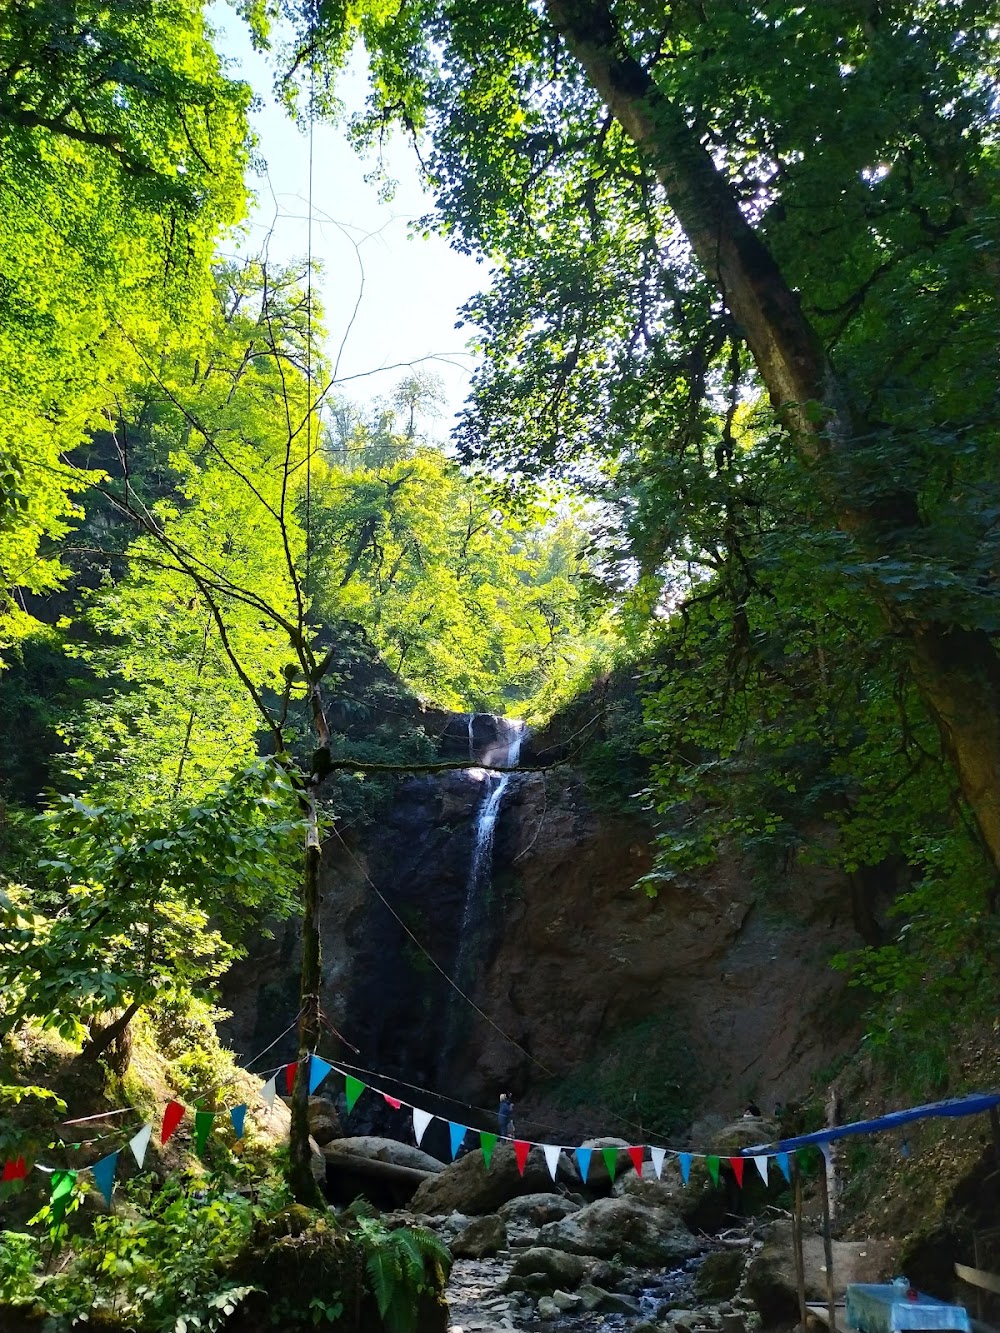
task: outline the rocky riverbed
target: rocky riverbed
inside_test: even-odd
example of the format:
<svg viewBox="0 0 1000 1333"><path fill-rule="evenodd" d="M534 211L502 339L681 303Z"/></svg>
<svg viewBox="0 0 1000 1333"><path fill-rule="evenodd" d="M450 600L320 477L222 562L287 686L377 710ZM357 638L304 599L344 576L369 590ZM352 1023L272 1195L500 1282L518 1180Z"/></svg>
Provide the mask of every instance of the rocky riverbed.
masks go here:
<svg viewBox="0 0 1000 1333"><path fill-rule="evenodd" d="M541 1151L535 1148L519 1167L511 1145L498 1143L489 1166L477 1152L445 1166L408 1146L370 1138L343 1141L326 1149L327 1159L339 1173L346 1156L357 1162L363 1152L421 1179L407 1208L382 1214L388 1225L426 1227L447 1244L455 1260L447 1291L451 1333L597 1333L749 1333L795 1325L799 1308L788 1215L760 1190L760 1207L751 1215L726 1212L733 1197L746 1204L753 1196L700 1177L685 1184L675 1161L666 1161L658 1178L646 1162L637 1173L618 1140L591 1140L595 1155L587 1180L582 1180L574 1162L563 1154L553 1179ZM884 1242L834 1242L835 1285L885 1278L894 1260ZM825 1300L826 1283L822 1240L807 1234L804 1253L807 1300ZM620 1150L605 1161L598 1151L610 1145ZM721 1224L706 1226L706 1218L724 1219Z"/></svg>
<svg viewBox="0 0 1000 1333"><path fill-rule="evenodd" d="M605 1287L589 1281L570 1293L554 1286L552 1294L534 1295L511 1288L511 1257L507 1255L488 1260L456 1260L446 1292L451 1314L450 1333L541 1333L544 1329L554 1333L623 1333L671 1327L680 1330L681 1324L666 1322L674 1310L683 1320L693 1312L683 1308L695 1304L694 1281L698 1260L670 1270L642 1270L620 1267L603 1276ZM721 1318L712 1310L699 1313L698 1325L708 1329L723 1329Z"/></svg>

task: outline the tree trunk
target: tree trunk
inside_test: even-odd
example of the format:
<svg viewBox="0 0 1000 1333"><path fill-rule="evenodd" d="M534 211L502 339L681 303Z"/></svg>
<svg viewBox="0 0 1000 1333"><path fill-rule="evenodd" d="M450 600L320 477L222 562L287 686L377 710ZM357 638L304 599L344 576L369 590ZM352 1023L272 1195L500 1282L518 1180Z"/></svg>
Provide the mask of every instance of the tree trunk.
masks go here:
<svg viewBox="0 0 1000 1333"><path fill-rule="evenodd" d="M116 1042L123 1038L132 1019L142 1006L142 1001L132 1001L123 1012L106 1027L91 1026L90 1035L82 1048L81 1059L86 1062L94 1062ZM115 1072L124 1073L128 1066L128 1054L126 1050L122 1066Z"/></svg>
<svg viewBox="0 0 1000 1333"><path fill-rule="evenodd" d="M765 244L744 218L734 193L694 131L628 49L605 0L545 0L547 14L601 97L658 176L668 202L704 270L716 284L749 347L775 409L806 459L835 456L849 466L836 469L841 478L850 476L850 456L856 440L868 433L864 422L857 421L818 336ZM1000 869L1000 661L987 633L914 618L882 588L873 591L890 624L909 644L914 675L994 864ZM850 495L850 481L826 496L841 528L855 536L869 556L885 555L890 546L889 531L919 523L916 498L901 493L879 506Z"/></svg>
<svg viewBox="0 0 1000 1333"><path fill-rule="evenodd" d="M298 1061L292 1095L288 1181L296 1202L313 1207L324 1207L324 1200L313 1175L308 1111L309 1061L318 1044L320 1025L319 1019L321 974L321 958L319 926L321 849L314 793L310 787L308 797L307 830L303 885Z"/></svg>

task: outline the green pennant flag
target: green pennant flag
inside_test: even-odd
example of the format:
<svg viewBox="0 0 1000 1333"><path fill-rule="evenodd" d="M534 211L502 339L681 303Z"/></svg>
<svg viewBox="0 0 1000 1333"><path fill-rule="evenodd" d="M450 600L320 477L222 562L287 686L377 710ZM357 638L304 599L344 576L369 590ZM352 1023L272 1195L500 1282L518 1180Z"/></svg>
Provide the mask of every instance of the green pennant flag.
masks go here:
<svg viewBox="0 0 1000 1333"><path fill-rule="evenodd" d="M201 1156L205 1148L208 1136L211 1131L215 1117L215 1113L201 1110L197 1110L195 1114L194 1139L195 1154Z"/></svg>
<svg viewBox="0 0 1000 1333"><path fill-rule="evenodd" d="M719 1186L720 1160L720 1156L710 1155L705 1158L707 1168L714 1184Z"/></svg>
<svg viewBox="0 0 1000 1333"><path fill-rule="evenodd" d="M496 1133L481 1131L480 1136L481 1148L487 1169L489 1169L492 1155L497 1142L498 1137Z"/></svg>
<svg viewBox="0 0 1000 1333"><path fill-rule="evenodd" d="M366 1088L365 1084L353 1076L347 1075L345 1078L345 1093L348 1113L352 1110L361 1094Z"/></svg>
<svg viewBox="0 0 1000 1333"><path fill-rule="evenodd" d="M72 1194L78 1173L71 1170L55 1170L52 1175L52 1186L50 1203L53 1219L57 1224L61 1221L66 1208Z"/></svg>
<svg viewBox="0 0 1000 1333"><path fill-rule="evenodd" d="M618 1150L615 1146L601 1148L601 1154L612 1182L615 1180L617 1163Z"/></svg>

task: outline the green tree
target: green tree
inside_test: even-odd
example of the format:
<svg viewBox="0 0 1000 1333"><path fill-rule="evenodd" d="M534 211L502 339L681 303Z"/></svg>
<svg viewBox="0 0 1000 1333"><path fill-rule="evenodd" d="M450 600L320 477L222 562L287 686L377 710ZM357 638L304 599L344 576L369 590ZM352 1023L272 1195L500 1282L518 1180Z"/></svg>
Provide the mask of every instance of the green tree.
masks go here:
<svg viewBox="0 0 1000 1333"><path fill-rule="evenodd" d="M993 7L974 0L805 7L791 3L627 5L620 0L546 0L540 8L514 0L444 6L415 2L388 7L301 6L300 51L336 67L358 36L367 46L372 72L370 104L357 133L375 137L392 121L423 137L428 179L437 192L437 224L462 246L490 256L497 274L493 289L470 307L487 353L463 439L467 456L536 470L539 461L587 476L587 456L614 457L651 433L658 457L689 441L687 464L707 486L716 463L700 425L729 360L752 359L751 393L766 392L773 409L772 458L809 474L816 525L840 531L839 559L907 649L908 665L995 864L1000 864L1000 669L994 645L997 485L993 377L981 368L996 340L996 157L990 77L996 61ZM672 504L663 513L666 533L687 524Z"/></svg>
<svg viewBox="0 0 1000 1333"><path fill-rule="evenodd" d="M0 439L0 642L15 640L30 629L24 597L57 587L63 572L51 541L65 535L77 514L71 497L87 484L88 472L67 458L103 420L137 368L133 344L170 342L195 330L210 306L210 261L219 230L241 219L246 204L242 173L247 160L249 88L224 75L199 3L187 0L168 6L145 0L110 5L26 0L0 12L0 392L5 403Z"/></svg>
<svg viewBox="0 0 1000 1333"><path fill-rule="evenodd" d="M292 793L276 765L269 761L245 770L202 803L177 802L132 810L126 802L94 807L75 797L62 798L44 817L48 858L40 862L51 878L48 890L11 889L4 908L0 966L2 1024L6 1031L30 1018L71 1038L85 1035L88 1023L114 1009L122 1012L93 1036L84 1051L93 1060L122 1034L137 1011L163 997L179 1003L220 974L242 951L242 943L266 915L286 915L292 907L295 876L292 849L301 830Z"/></svg>
<svg viewBox="0 0 1000 1333"><path fill-rule="evenodd" d="M314 607L324 621L360 624L390 669L437 705L470 711L503 711L510 706L531 716L545 716L577 684L610 641L611 631L581 585L583 530L567 516L556 517L539 506L516 515L502 509L487 489L433 447L414 446L402 456L347 469L332 467L318 472L313 485Z"/></svg>

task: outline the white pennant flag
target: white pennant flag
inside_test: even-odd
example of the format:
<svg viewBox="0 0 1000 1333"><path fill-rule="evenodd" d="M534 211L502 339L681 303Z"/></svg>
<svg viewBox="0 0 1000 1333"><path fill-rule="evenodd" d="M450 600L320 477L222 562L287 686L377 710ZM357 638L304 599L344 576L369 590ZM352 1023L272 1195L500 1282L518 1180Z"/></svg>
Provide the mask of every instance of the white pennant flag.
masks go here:
<svg viewBox="0 0 1000 1333"><path fill-rule="evenodd" d="M144 1159L150 1140L153 1127L151 1123L146 1125L135 1134L128 1144L140 1169L143 1167Z"/></svg>
<svg viewBox="0 0 1000 1333"><path fill-rule="evenodd" d="M430 1113L415 1107L413 1109L413 1126L416 1143L419 1147L425 1130L435 1117Z"/></svg>
<svg viewBox="0 0 1000 1333"><path fill-rule="evenodd" d="M664 1148L651 1146L650 1149L651 1158L656 1178L660 1179L666 1151Z"/></svg>
<svg viewBox="0 0 1000 1333"><path fill-rule="evenodd" d="M543 1149L544 1157L552 1179L555 1181L556 1179L560 1155L562 1150L559 1145L552 1145L544 1144Z"/></svg>
<svg viewBox="0 0 1000 1333"><path fill-rule="evenodd" d="M769 1159L767 1155L753 1155L752 1159L765 1185L768 1185L768 1165Z"/></svg>
<svg viewBox="0 0 1000 1333"><path fill-rule="evenodd" d="M276 1085L277 1073L262 1086L260 1095L267 1107L269 1112L273 1110L273 1107L276 1096Z"/></svg>

